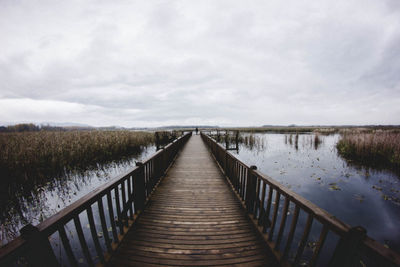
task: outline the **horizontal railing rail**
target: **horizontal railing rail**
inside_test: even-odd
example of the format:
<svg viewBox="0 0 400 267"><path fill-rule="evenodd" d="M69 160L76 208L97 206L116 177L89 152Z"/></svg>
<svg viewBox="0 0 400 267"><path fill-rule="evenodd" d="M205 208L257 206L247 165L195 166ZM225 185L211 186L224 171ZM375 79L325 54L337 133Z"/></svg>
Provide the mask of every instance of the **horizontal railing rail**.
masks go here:
<svg viewBox="0 0 400 267"><path fill-rule="evenodd" d="M128 172L115 178L94 190L59 212L36 226L28 225L21 229L21 235L0 249L0 266L17 266L21 265L36 266L59 266L85 264L89 266L102 265L110 258L111 254L118 246L127 230L135 221L142 211L156 185L164 175L179 151L190 137L192 133L187 133L172 142L143 162L139 162ZM49 240L55 235L61 243L55 247ZM68 262L61 262L60 255L64 255ZM87 218L87 225L82 225L82 217ZM73 241L77 243L78 247L71 246ZM62 249L62 254L57 250Z"/></svg>
<svg viewBox="0 0 400 267"><path fill-rule="evenodd" d="M248 166L206 134L201 133L202 138L208 146L219 165L225 174L259 232L270 247L282 266L296 266L301 265L316 266L322 250L327 249L326 241L328 234L333 236L336 240L330 252L330 257L319 265L340 266L400 266L400 255L367 236L366 230L361 227L351 227L319 207L257 170L256 166ZM317 230L318 236L317 241L312 244L308 244L310 233ZM311 255L305 255L306 246L312 247ZM290 215L292 217L290 225L286 225ZM300 224L300 215L304 220ZM294 242L295 238L299 242Z"/></svg>

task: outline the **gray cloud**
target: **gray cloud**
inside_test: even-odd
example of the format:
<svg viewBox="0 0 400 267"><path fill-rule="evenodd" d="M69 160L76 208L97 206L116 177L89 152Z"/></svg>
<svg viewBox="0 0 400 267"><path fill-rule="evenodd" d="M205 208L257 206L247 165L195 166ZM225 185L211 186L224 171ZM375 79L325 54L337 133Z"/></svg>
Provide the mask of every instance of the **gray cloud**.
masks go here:
<svg viewBox="0 0 400 267"><path fill-rule="evenodd" d="M338 3L330 1L246 1L116 1L87 1L58 3L44 0L37 3L26 1L1 1L0 6L0 33L3 37L0 46L0 121L53 121L57 122L70 121L95 125L145 126L176 124L210 124L233 125L288 124L400 124L400 45L400 7L396 1L352 0Z"/></svg>

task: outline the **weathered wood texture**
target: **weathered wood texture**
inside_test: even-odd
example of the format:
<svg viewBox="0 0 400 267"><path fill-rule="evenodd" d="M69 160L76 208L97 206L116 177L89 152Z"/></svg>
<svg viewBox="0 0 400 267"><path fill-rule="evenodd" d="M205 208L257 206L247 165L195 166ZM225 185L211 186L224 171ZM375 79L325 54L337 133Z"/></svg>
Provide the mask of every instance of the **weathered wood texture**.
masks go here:
<svg viewBox="0 0 400 267"><path fill-rule="evenodd" d="M109 266L135 266L158 265L189 266L235 265L242 266L276 266L276 262L265 243L256 232L240 203L207 149L199 135L192 136L168 173L159 185L144 211L112 257Z"/></svg>
<svg viewBox="0 0 400 267"><path fill-rule="evenodd" d="M156 186L166 172L180 150L190 137L192 133L187 133L178 138L157 152L149 158L142 162L137 162L136 167L102 185L51 217L36 226L28 225L21 229L21 235L0 249L0 266L64 266L68 263L61 257L61 248L53 251L50 241L52 235L59 234L66 255L70 266L77 266L78 262L76 252L79 252L79 248L73 248L69 242L74 238L78 238L83 257L78 261L84 265L90 266L101 265L107 262L113 252L118 246L127 231L134 223L141 213ZM80 215L87 215L90 232L84 231ZM73 222L75 229L66 228L69 222ZM103 232L96 232L101 228ZM58 259L56 255L60 255Z"/></svg>
<svg viewBox="0 0 400 267"><path fill-rule="evenodd" d="M388 248L366 236L366 230L361 227L351 227L319 207L257 170L256 166L247 166L209 136L201 133L202 138L208 146L238 196L241 200L254 224L282 266L297 266L307 264L307 266L346 266L350 267L359 265L374 266L400 266L400 255ZM328 234L334 235L339 240L334 251L327 251L334 255L326 255L323 261L318 262ZM304 252L313 229L316 234L319 230L319 236L312 251L311 257ZM305 224L298 223L299 214L307 217ZM294 243L295 232L301 233L301 239ZM293 217L289 211L290 205L294 210ZM288 225L290 220L290 231Z"/></svg>

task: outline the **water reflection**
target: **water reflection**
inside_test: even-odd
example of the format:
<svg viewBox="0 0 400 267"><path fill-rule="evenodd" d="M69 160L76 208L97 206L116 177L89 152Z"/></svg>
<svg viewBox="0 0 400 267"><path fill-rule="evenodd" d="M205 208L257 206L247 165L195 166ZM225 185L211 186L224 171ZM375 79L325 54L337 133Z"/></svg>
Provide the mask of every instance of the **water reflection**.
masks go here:
<svg viewBox="0 0 400 267"><path fill-rule="evenodd" d="M321 207L345 222L353 226L360 225L367 229L368 235L395 250L400 251L400 195L400 179L398 174L393 171L373 168L367 166L355 165L341 158L337 153L336 144L340 137L339 135L318 135L313 133L305 134L274 134L270 133L262 134L242 134L242 140L258 140L253 142L242 142L239 146L239 152L235 154L243 161L249 165L256 165L260 171L270 176L292 190Z"/></svg>
<svg viewBox="0 0 400 267"><path fill-rule="evenodd" d="M126 159L102 165L97 165L97 167L84 171L77 171L68 173L54 178L42 185L38 185L28 191L22 187L18 188L13 188L11 193L4 197L8 201L2 201L0 216L1 227L0 232L0 245L3 245L19 235L20 228L29 223L36 225L64 208L106 182L110 179L126 171L136 164L135 162L147 157L155 152L155 146L149 146L141 152Z"/></svg>

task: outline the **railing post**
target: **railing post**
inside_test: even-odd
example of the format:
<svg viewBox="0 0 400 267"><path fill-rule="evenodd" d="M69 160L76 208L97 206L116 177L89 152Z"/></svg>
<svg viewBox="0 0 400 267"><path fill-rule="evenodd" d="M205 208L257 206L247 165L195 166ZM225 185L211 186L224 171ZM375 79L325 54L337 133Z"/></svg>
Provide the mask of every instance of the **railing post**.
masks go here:
<svg viewBox="0 0 400 267"><path fill-rule="evenodd" d="M143 210L145 202L145 187L144 170L144 166L142 162L136 162L136 166L140 167L139 168L138 172L136 177L134 177L134 198L135 212L140 211L138 210Z"/></svg>
<svg viewBox="0 0 400 267"><path fill-rule="evenodd" d="M248 169L247 181L246 186L246 194L245 201L247 210L251 215L254 211L254 204L256 188L256 181L255 176L253 173L254 170L257 170L257 167L253 165Z"/></svg>
<svg viewBox="0 0 400 267"><path fill-rule="evenodd" d="M47 237L40 232L37 227L36 227L31 224L29 224L20 229L21 237L27 241L28 247L27 252L25 256L30 266L60 266L56 258L50 243Z"/></svg>
<svg viewBox="0 0 400 267"><path fill-rule="evenodd" d="M339 266L348 267L357 265L359 259L358 250L362 241L365 238L367 230L360 226L350 228L346 236L340 240L330 261L329 265L330 267Z"/></svg>

